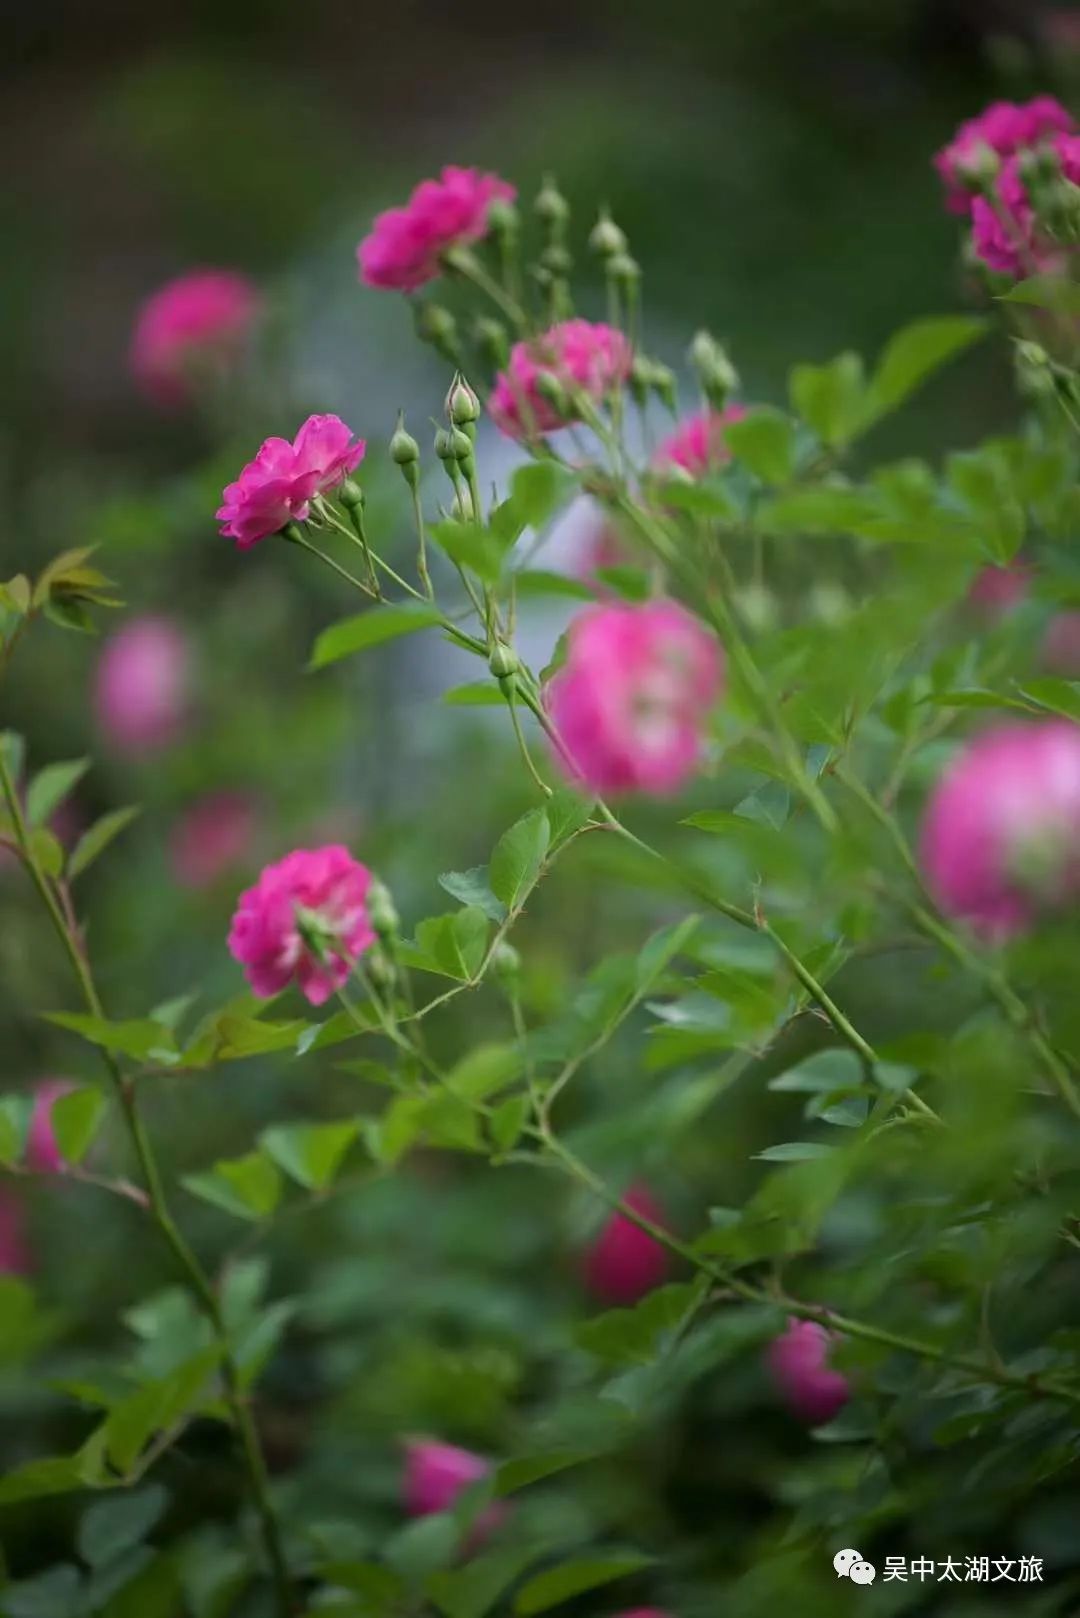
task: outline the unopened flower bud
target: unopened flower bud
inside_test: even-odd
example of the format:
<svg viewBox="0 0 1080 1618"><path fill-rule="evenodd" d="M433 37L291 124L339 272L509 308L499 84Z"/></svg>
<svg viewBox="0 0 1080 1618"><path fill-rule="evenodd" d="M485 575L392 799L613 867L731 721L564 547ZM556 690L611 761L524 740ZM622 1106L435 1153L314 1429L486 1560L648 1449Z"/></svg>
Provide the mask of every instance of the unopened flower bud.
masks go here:
<svg viewBox="0 0 1080 1618"><path fill-rule="evenodd" d="M560 244L551 244L542 251L540 258L540 264L554 276L564 278L570 275L573 265L573 259L565 247Z"/></svg>
<svg viewBox="0 0 1080 1618"><path fill-rule="evenodd" d="M419 303L415 305L414 320L416 331L421 340L430 343L439 353L453 361L457 351L457 321L451 312L443 306L435 303Z"/></svg>
<svg viewBox="0 0 1080 1618"><path fill-rule="evenodd" d="M696 371L703 391L711 404L717 409L722 409L739 384L739 377L724 348L704 329L696 334L689 351L690 360Z"/></svg>
<svg viewBox="0 0 1080 1618"><path fill-rule="evenodd" d="M652 368L651 385L654 392L664 406L674 415L678 407L675 375L671 368L660 362L653 362Z"/></svg>
<svg viewBox="0 0 1080 1618"><path fill-rule="evenodd" d="M537 216L556 233L569 219L569 206L566 200L558 190L553 179L549 176L544 179L541 189L534 202L534 210Z"/></svg>
<svg viewBox="0 0 1080 1618"><path fill-rule="evenodd" d="M463 428L477 421L481 413L480 401L462 374L458 371L448 392L445 404L446 414L454 426Z"/></svg>
<svg viewBox="0 0 1080 1618"><path fill-rule="evenodd" d="M611 258L626 252L628 244L626 235L605 210L600 215L588 238L588 244L591 251L600 257Z"/></svg>
<svg viewBox="0 0 1080 1618"><path fill-rule="evenodd" d="M619 286L628 291L635 290L642 277L641 267L632 256L624 252L610 257L607 262L606 271L609 277Z"/></svg>
<svg viewBox="0 0 1080 1618"><path fill-rule="evenodd" d="M496 642L489 656L489 667L492 674L500 680L515 673L519 667L519 660L513 648L501 642Z"/></svg>
<svg viewBox="0 0 1080 1618"><path fill-rule="evenodd" d="M1022 149L1017 155L1018 173L1026 188L1031 190L1049 185L1061 178L1061 164L1057 153L1049 144Z"/></svg>
<svg viewBox="0 0 1080 1618"><path fill-rule="evenodd" d="M473 332L476 343L491 367L496 370L503 369L509 361L510 346L509 337L505 326L498 320L488 317L477 317L473 327Z"/></svg>
<svg viewBox="0 0 1080 1618"><path fill-rule="evenodd" d="M341 485L339 491L339 497L342 504L347 510L358 509L362 510L366 502L366 498L362 488L353 478L346 478Z"/></svg>
<svg viewBox="0 0 1080 1618"><path fill-rule="evenodd" d="M365 971L373 986L379 990L392 989L396 978L396 969L390 955L379 945L375 945L366 954L364 960Z"/></svg>
<svg viewBox="0 0 1080 1618"><path fill-rule="evenodd" d="M520 953L514 946L503 940L496 945L491 957L491 969L496 979L507 986L514 984L520 977L522 963Z"/></svg>
<svg viewBox="0 0 1080 1618"><path fill-rule="evenodd" d="M491 233L498 239L507 239L515 237L519 233L520 220L517 208L511 203L502 199L496 199L488 206L487 221Z"/></svg>
<svg viewBox="0 0 1080 1618"><path fill-rule="evenodd" d="M561 381L552 371L539 370L535 379L535 388L540 397L547 401L560 416L567 416L569 412L569 403L566 391Z"/></svg>
<svg viewBox="0 0 1080 1618"><path fill-rule="evenodd" d="M633 362L628 384L632 396L639 407L643 408L647 402L651 385L652 363L646 356L637 355Z"/></svg>
<svg viewBox="0 0 1080 1618"><path fill-rule="evenodd" d="M470 491L468 487L459 481L451 508L451 516L458 522L470 522L474 516L474 510Z"/></svg>
<svg viewBox="0 0 1080 1618"><path fill-rule="evenodd" d="M366 900L366 909L372 926L378 937L384 941L396 938L400 930L400 919L390 891L384 883L377 878L373 878L369 887Z"/></svg>
<svg viewBox="0 0 1080 1618"><path fill-rule="evenodd" d="M420 453L419 444L406 429L404 423L404 413L399 411L397 424L389 445L392 460L397 464L410 487L414 487L419 475L418 465Z"/></svg>
<svg viewBox="0 0 1080 1618"><path fill-rule="evenodd" d="M457 454L450 430L439 428L435 434L433 444L436 456L444 463L458 460Z"/></svg>
<svg viewBox="0 0 1080 1618"><path fill-rule="evenodd" d="M995 150L986 142L979 141L957 160L955 167L959 179L971 190L981 192L988 190L996 178L1001 166L1000 158Z"/></svg>
<svg viewBox="0 0 1080 1618"><path fill-rule="evenodd" d="M473 443L467 432L460 428L455 427L450 429L449 436L453 457L460 462L468 462L473 456Z"/></svg>
<svg viewBox="0 0 1080 1618"><path fill-rule="evenodd" d="M281 537L290 542L303 544L303 534L298 524L294 520L286 523L280 531Z"/></svg>

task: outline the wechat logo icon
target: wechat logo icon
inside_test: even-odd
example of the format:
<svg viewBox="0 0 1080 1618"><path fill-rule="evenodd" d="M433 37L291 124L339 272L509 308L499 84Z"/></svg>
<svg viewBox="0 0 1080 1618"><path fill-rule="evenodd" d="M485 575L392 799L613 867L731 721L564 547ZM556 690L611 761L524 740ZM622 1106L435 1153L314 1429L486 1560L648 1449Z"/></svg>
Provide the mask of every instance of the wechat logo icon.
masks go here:
<svg viewBox="0 0 1080 1618"><path fill-rule="evenodd" d="M861 1553L853 1549L846 1549L837 1552L833 1559L833 1567L838 1577L849 1578L851 1582L860 1585L872 1584L876 1576L876 1568L862 1557Z"/></svg>

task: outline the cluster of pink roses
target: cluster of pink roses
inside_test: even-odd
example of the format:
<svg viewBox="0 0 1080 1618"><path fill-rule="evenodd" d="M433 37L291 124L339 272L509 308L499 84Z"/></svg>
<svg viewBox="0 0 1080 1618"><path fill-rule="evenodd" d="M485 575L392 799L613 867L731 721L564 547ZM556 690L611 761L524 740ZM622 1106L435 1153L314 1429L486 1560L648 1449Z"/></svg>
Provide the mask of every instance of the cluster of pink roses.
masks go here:
<svg viewBox="0 0 1080 1618"><path fill-rule="evenodd" d="M951 211L970 217L973 246L978 257L994 272L1018 278L1055 269L1063 259L1062 246L1049 235L1034 205L1031 190L1032 164L1042 152L1049 161L1049 170L1073 184L1080 182L1080 141L1072 115L1051 96L1040 96L1026 104L996 102L962 125L950 143L933 160L945 186L946 204Z"/></svg>

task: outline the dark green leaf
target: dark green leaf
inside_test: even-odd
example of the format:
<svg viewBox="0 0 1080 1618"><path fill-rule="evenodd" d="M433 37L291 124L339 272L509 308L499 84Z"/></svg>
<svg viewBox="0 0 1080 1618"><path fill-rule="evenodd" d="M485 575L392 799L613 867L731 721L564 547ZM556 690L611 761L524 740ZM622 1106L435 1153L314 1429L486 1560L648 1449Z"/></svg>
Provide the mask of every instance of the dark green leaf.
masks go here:
<svg viewBox="0 0 1080 1618"><path fill-rule="evenodd" d="M84 872L122 831L132 822L141 811L141 806L131 805L109 812L93 824L80 839L71 854L67 868L68 877L73 880Z"/></svg>
<svg viewBox="0 0 1080 1618"><path fill-rule="evenodd" d="M159 1520L168 1502L168 1492L158 1484L150 1485L95 1503L82 1515L77 1534L77 1548L82 1559L92 1567L101 1567L121 1552L141 1543Z"/></svg>
<svg viewBox="0 0 1080 1618"><path fill-rule="evenodd" d="M518 909L535 883L549 845L551 833L547 817L543 809L534 809L523 816L499 840L492 854L489 869L490 886L497 897L511 911Z"/></svg>
<svg viewBox="0 0 1080 1618"><path fill-rule="evenodd" d="M899 405L924 381L951 358L970 346L987 332L987 322L979 317L952 315L916 320L896 333L889 341L879 360L869 385L864 427L876 421Z"/></svg>
<svg viewBox="0 0 1080 1618"><path fill-rule="evenodd" d="M637 1552L625 1552L570 1560L529 1580L517 1594L513 1611L521 1618L544 1612L576 1596L642 1570L651 1565L652 1558Z"/></svg>
<svg viewBox="0 0 1080 1618"><path fill-rule="evenodd" d="M80 1162L92 1143L104 1118L107 1107L106 1097L97 1087L89 1086L71 1091L58 1097L52 1104L50 1118L61 1155L68 1161L76 1164Z"/></svg>

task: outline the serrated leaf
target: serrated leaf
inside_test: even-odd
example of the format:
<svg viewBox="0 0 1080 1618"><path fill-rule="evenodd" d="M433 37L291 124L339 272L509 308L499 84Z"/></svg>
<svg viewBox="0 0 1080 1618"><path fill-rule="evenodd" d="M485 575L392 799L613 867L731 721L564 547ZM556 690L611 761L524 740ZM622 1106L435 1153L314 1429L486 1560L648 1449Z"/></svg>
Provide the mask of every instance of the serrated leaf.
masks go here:
<svg viewBox="0 0 1080 1618"><path fill-rule="evenodd" d="M521 1618L531 1618L577 1596L642 1570L652 1564L653 1558L637 1552L626 1552L570 1560L529 1580L518 1593L514 1603L514 1612Z"/></svg>
<svg viewBox="0 0 1080 1618"><path fill-rule="evenodd" d="M902 328L889 340L878 362L869 385L863 427L868 426L898 406L924 381L950 359L969 347L987 332L987 321L979 317L952 315L917 320Z"/></svg>
<svg viewBox="0 0 1080 1618"><path fill-rule="evenodd" d="M539 808L530 811L509 828L496 845L489 864L490 885L497 898L512 912L519 908L535 884L550 842L551 832L545 809Z"/></svg>
<svg viewBox="0 0 1080 1618"><path fill-rule="evenodd" d="M467 871L442 873L438 878L439 886L464 905L478 907L496 923L502 922L506 915L506 907L492 892L488 882L488 872L486 867L475 867Z"/></svg>
<svg viewBox="0 0 1080 1618"><path fill-rule="evenodd" d="M307 1189L322 1190L333 1181L347 1152L359 1133L359 1123L353 1119L336 1123L317 1123L273 1126L260 1135L260 1144L265 1151L289 1176Z"/></svg>
<svg viewBox="0 0 1080 1618"><path fill-rule="evenodd" d="M591 816L594 806L592 798L583 796L573 788L567 787L556 790L543 806L550 829L550 849L554 850L562 846L572 836L582 828Z"/></svg>
<svg viewBox="0 0 1080 1618"><path fill-rule="evenodd" d="M313 670L319 669L345 657L440 623L441 615L437 608L421 602L407 602L395 605L374 606L364 612L333 624L318 634L308 666Z"/></svg>
<svg viewBox="0 0 1080 1618"><path fill-rule="evenodd" d="M81 1162L99 1130L107 1109L107 1097L97 1088L89 1085L61 1095L52 1103L50 1114L51 1123L61 1155L69 1162L75 1164Z"/></svg>
<svg viewBox="0 0 1080 1618"><path fill-rule="evenodd" d="M67 865L67 875L72 880L81 875L104 851L109 845L141 813L141 805L131 805L109 812L94 823L81 837L73 850Z"/></svg>
<svg viewBox="0 0 1080 1618"><path fill-rule="evenodd" d="M79 1525L76 1542L79 1554L91 1567L99 1568L119 1554L142 1542L161 1517L168 1503L168 1493L161 1485L153 1484L92 1504L83 1515Z"/></svg>
<svg viewBox="0 0 1080 1618"><path fill-rule="evenodd" d="M43 826L55 810L86 772L90 764L89 759L83 758L46 766L33 777L28 788L26 802L26 820L31 827Z"/></svg>

